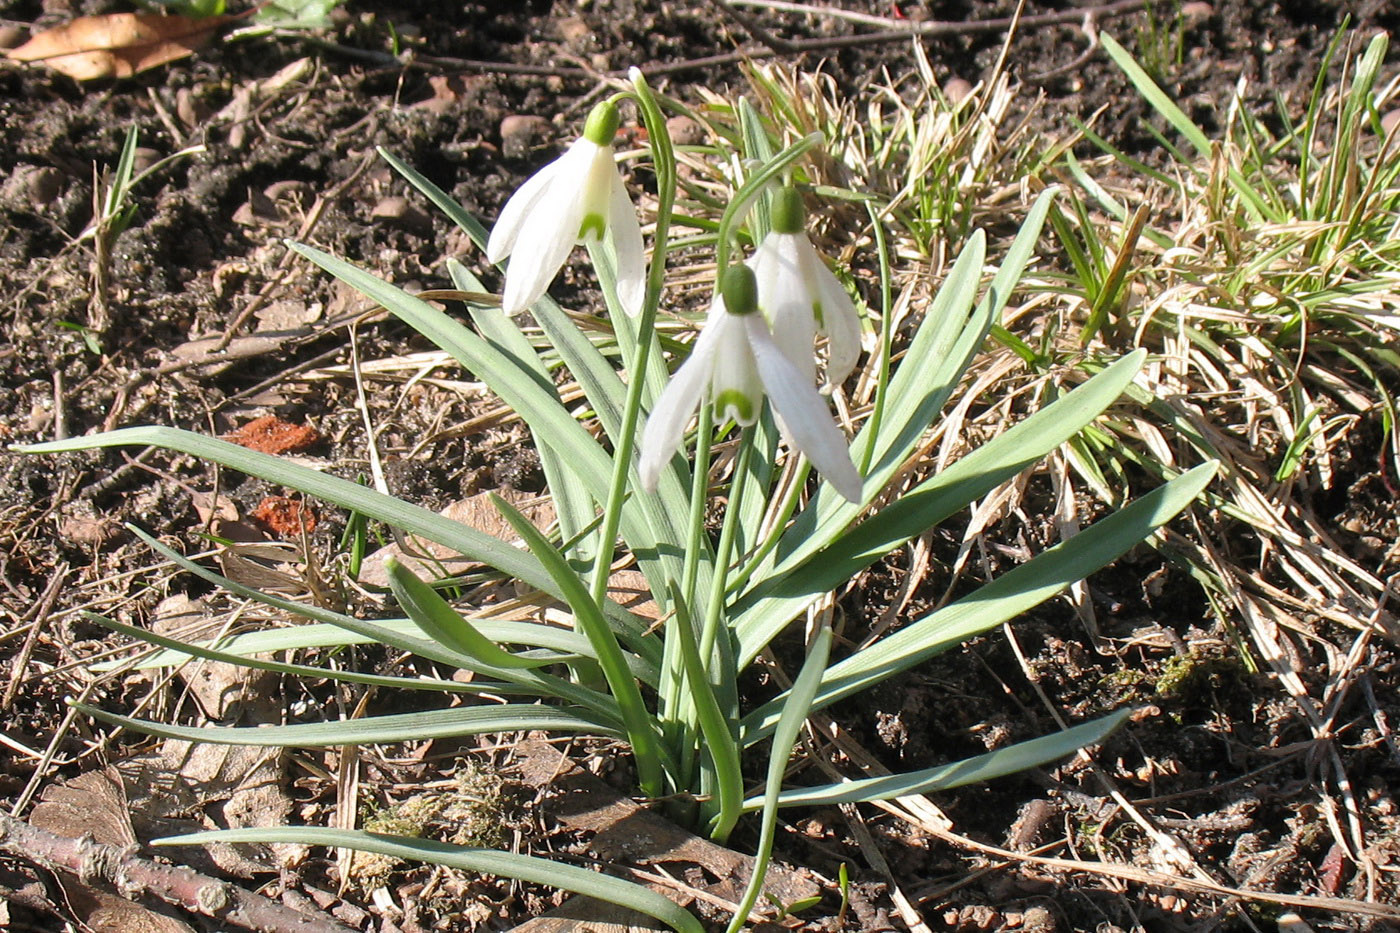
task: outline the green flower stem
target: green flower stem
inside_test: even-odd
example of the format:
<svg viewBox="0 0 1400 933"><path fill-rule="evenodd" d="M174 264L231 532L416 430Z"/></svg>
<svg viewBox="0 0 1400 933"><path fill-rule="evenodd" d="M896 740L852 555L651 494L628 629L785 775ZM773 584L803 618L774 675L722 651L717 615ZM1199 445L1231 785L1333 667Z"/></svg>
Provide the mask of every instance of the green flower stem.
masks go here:
<svg viewBox="0 0 1400 933"><path fill-rule="evenodd" d="M821 132L814 132L797 141L780 152L745 181L726 209L720 222L716 246L716 270L726 270L729 265L729 255L735 232L754 202L771 182L810 149L825 141Z"/></svg>
<svg viewBox="0 0 1400 933"><path fill-rule="evenodd" d="M723 844L742 813L743 787L740 760L740 747L730 725L731 719L722 711L713 686L707 675L687 608L683 601L677 598L675 615L672 620L689 690L687 695L693 703L700 731L704 737L709 757L713 764L715 796L707 805L707 814L714 809L711 837Z"/></svg>
<svg viewBox="0 0 1400 933"><path fill-rule="evenodd" d="M881 327L879 357L879 372L874 402L868 428L870 437L878 437L885 410L886 396L890 373L892 342L892 300L889 256L884 228L879 213L871 201L865 204L870 217L879 260L881 307ZM875 451L875 445L870 443L866 447L859 466L862 475L867 474Z"/></svg>
<svg viewBox="0 0 1400 933"><path fill-rule="evenodd" d="M726 933L737 933L744 925L762 889L776 834L779 799L788 762L819 687L829 658L832 636L829 626L822 625L814 638L806 660L794 682L773 737L762 808L760 839L749 883Z"/></svg>
<svg viewBox="0 0 1400 933"><path fill-rule="evenodd" d="M707 601L705 620L701 630L700 651L702 658L710 659L714 651L726 601L728 571L740 514L739 508L750 473L749 467L755 440L755 429L751 426L743 429L720 538L715 555L715 571L712 577L711 592Z"/></svg>
<svg viewBox="0 0 1400 933"><path fill-rule="evenodd" d="M599 550L595 561L591 594L600 607L605 601L628 478L631 472L646 369L653 344L655 322L664 281L670 219L676 192L676 166L673 147L663 115L649 86L639 72L634 70L632 76L636 91L635 98L651 141L653 167L657 178L658 204L651 261L643 307L637 323L637 348L633 359L624 361L631 376L614 461L614 467L599 537ZM615 318L615 325L626 326L627 322Z"/></svg>
<svg viewBox="0 0 1400 933"><path fill-rule="evenodd" d="M788 528L788 524L799 503L811 467L810 462L804 458L797 467L797 471L781 505L777 519L773 523L768 535L740 570L729 576L727 592L732 595L736 594L746 586L751 578L781 541Z"/></svg>
<svg viewBox="0 0 1400 933"><path fill-rule="evenodd" d="M721 628L726 620L726 583L741 512L740 506L750 473L750 464L756 431L751 425L743 430L725 512L725 518L716 552L710 592L705 605L705 620L700 632L698 655L706 666L710 683L714 685L725 710L729 741L738 742L737 674L732 643L727 630L721 638ZM716 750L711 740L709 751L714 786L702 787L715 792L701 809L707 819L722 813L727 802L721 794L723 774L714 755ZM721 841L734 824L731 819L727 824L714 823L715 838Z"/></svg>
<svg viewBox="0 0 1400 933"><path fill-rule="evenodd" d="M678 759L683 788L694 790L696 782L695 765L696 745L693 739L693 707L685 691L679 632L668 630L662 662L662 709L663 733ZM700 406L696 434L696 456L692 477L691 508L681 590L677 598L677 612L683 607L688 611L696 605L696 584L703 547L709 490L708 481L713 442L713 407L706 402Z"/></svg>

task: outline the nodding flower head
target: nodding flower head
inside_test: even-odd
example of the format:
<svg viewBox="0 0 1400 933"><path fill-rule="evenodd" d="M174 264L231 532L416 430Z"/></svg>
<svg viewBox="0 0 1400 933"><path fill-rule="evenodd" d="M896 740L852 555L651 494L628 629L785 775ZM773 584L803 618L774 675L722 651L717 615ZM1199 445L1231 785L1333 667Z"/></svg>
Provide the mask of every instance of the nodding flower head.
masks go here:
<svg viewBox="0 0 1400 933"><path fill-rule="evenodd" d="M850 295L827 267L805 233L805 213L799 192L791 187L783 187L774 196L771 230L748 261L756 276L759 306L772 326L773 337L788 359L810 380L815 381L814 343L817 332L827 336L825 380L829 385L839 385L852 372L860 354L860 318Z"/></svg>
<svg viewBox="0 0 1400 933"><path fill-rule="evenodd" d="M690 354L658 398L648 418L640 445L640 473L643 487L648 493L656 490L661 473L680 446L686 427L702 400L711 400L717 415L747 426L757 421L765 396L771 400L782 433L789 446L805 454L842 496L853 502L860 502L863 482L851 459L844 434L832 418L825 399L818 393L811 377L792 362L777 343L758 307L759 285L752 269L736 265L725 273L720 295L715 296L705 325Z"/></svg>
<svg viewBox="0 0 1400 933"><path fill-rule="evenodd" d="M576 244L606 240L615 254L618 297L627 313L636 314L641 310L645 288L645 260L639 222L618 170L611 145L620 122L616 104L609 101L597 105L590 114L583 134L563 155L528 179L507 201L488 240L487 259L495 264L510 256L502 302L505 313L514 314L529 307L542 296Z"/></svg>

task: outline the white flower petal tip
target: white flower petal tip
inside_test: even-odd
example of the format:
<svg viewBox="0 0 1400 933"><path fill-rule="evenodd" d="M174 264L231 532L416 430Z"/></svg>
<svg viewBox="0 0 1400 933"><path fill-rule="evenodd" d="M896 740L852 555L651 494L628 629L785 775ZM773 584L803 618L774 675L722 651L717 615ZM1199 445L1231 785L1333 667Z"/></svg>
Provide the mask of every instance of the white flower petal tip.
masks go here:
<svg viewBox="0 0 1400 933"><path fill-rule="evenodd" d="M543 296L576 244L600 236L608 241L617 257L619 298L630 314L640 310L645 288L645 263L640 226L615 161L611 145L593 137L610 138L616 127L616 105L604 104L612 110L591 115L584 136L573 142L565 153L526 181L507 201L487 242L487 259L497 264L509 257L502 299L503 312L511 315L527 309Z"/></svg>
<svg viewBox="0 0 1400 933"><path fill-rule="evenodd" d="M749 320L748 325L749 345L765 390L771 400L784 435L790 445L807 456L813 465L842 496L853 503L861 502L864 482L852 460L844 433L832 418L826 402L814 386L786 356L760 320Z"/></svg>

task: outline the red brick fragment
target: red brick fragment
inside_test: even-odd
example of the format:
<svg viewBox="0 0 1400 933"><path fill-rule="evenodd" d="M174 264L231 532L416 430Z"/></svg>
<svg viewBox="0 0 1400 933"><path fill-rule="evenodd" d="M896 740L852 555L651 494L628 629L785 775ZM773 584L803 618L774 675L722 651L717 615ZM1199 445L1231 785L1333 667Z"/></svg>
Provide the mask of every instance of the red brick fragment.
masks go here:
<svg viewBox="0 0 1400 933"><path fill-rule="evenodd" d="M252 517L273 534L281 538L294 539L311 532L316 527L317 521L315 514L302 500L284 496L270 496L263 499L252 513Z"/></svg>
<svg viewBox="0 0 1400 933"><path fill-rule="evenodd" d="M313 428L284 421L273 415L268 415L253 419L226 437L232 442L259 452L276 455L304 451L321 440L319 433Z"/></svg>

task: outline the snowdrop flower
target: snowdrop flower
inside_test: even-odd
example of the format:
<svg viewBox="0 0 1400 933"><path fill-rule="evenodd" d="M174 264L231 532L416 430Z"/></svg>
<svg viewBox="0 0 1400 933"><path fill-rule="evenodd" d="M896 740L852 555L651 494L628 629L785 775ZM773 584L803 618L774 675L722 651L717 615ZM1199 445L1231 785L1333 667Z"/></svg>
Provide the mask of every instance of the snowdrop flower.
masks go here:
<svg viewBox="0 0 1400 933"><path fill-rule="evenodd" d="M632 315L641 310L645 288L645 264L640 225L614 159L611 144L620 122L616 104L604 101L591 111L583 134L563 155L528 179L507 201L487 242L487 259L494 264L510 256L503 297L503 311L512 315L529 307L542 296L576 244L607 239L612 246L617 266L617 293L625 310Z"/></svg>
<svg viewBox="0 0 1400 933"><path fill-rule="evenodd" d="M805 233L805 214L800 194L792 187L782 187L775 195L772 212L772 228L748 262L757 279L759 305L772 327L773 338L790 361L812 382L817 378L813 346L817 331L829 338L825 372L828 385L840 385L853 370L860 353L860 319L851 297L821 259Z"/></svg>
<svg viewBox="0 0 1400 933"><path fill-rule="evenodd" d="M804 453L841 495L853 502L860 502L863 482L849 454L847 442L810 377L795 365L778 345L758 309L756 281L752 269L738 265L725 273L721 295L714 299L706 324L687 359L663 390L649 416L641 439L641 484L648 493L656 491L660 475L680 445L686 426L703 398L711 399L718 418L730 418L744 426L757 421L765 395L772 401L779 426L788 445Z"/></svg>

